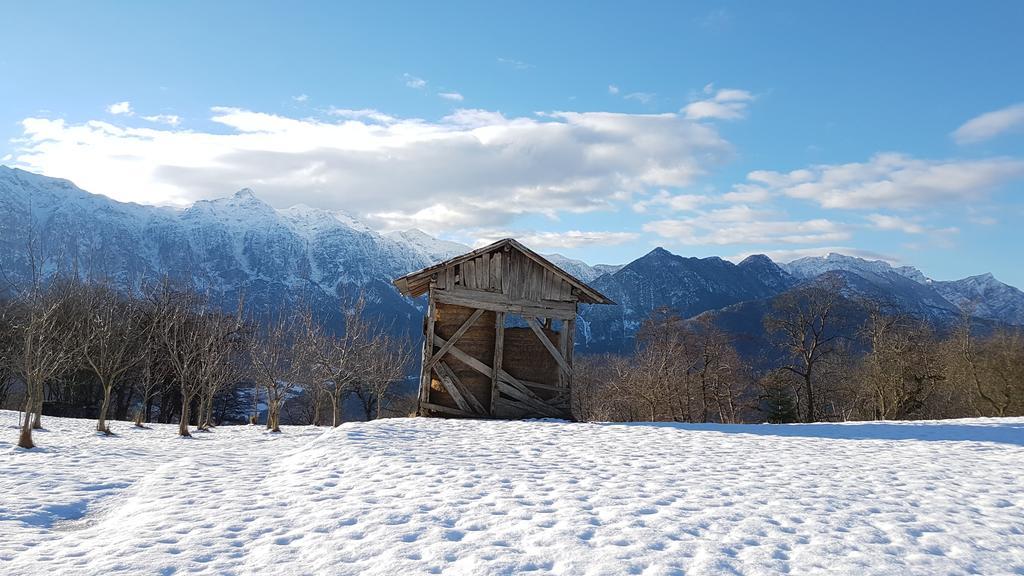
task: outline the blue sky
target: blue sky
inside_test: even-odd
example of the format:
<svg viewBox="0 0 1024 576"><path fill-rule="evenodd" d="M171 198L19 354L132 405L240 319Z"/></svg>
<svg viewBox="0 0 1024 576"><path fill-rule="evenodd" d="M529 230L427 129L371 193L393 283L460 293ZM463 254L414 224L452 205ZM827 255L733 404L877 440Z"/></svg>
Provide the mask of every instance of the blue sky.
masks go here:
<svg viewBox="0 0 1024 576"><path fill-rule="evenodd" d="M545 252L555 251L592 262L626 262L660 245L682 255L737 257L761 251L781 260L833 250L917 265L929 276L946 279L990 271L1006 282L1024 287L1024 268L1019 263L1024 225L1024 2L954 2L420 3L381 3L119 2L8 2L0 45L0 163L71 179L91 191L142 203L183 204L249 187L278 208L297 203L352 212L382 230L416 226L444 237L473 244L511 233Z"/></svg>

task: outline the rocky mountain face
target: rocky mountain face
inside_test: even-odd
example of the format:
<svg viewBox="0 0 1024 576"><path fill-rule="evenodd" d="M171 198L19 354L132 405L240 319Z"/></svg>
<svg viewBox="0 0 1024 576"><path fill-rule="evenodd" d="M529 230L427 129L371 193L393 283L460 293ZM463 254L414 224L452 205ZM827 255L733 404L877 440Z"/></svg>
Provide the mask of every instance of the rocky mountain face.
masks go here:
<svg viewBox="0 0 1024 576"><path fill-rule="evenodd" d="M27 280L34 270L47 277L58 273L111 281L131 291L164 278L190 283L232 308L242 295L254 316L299 303L309 303L330 327L339 325L341 306L364 293L369 310L400 331L419 337L423 304L400 297L389 282L396 277L467 251L468 246L439 240L416 229L380 235L348 213L301 206L278 210L259 200L251 190L241 190L231 197L199 202L184 210L123 203L85 192L69 182L0 166L0 271L5 284ZM628 351L638 328L654 309L667 308L686 318L710 312L734 332L756 334L773 299L801 284L831 277L841 282L845 296L878 301L946 326L966 311L977 318L1005 324L1024 325L1024 293L986 274L954 281L933 281L916 269L836 254L779 264L760 254L736 264L719 258L686 258L658 248L625 266L591 265L556 254L548 256L553 262L618 302L616 306L582 306L576 341L583 352Z"/></svg>
<svg viewBox="0 0 1024 576"><path fill-rule="evenodd" d="M588 351L621 351L629 347L637 330L653 310L667 307L684 318L740 302L769 297L795 284L795 280L765 256L749 257L738 265L719 258L687 258L675 255L661 248L656 249L611 274L602 275L593 281L593 286L616 302L617 306L589 306L582 309L578 344Z"/></svg>
<svg viewBox="0 0 1024 576"><path fill-rule="evenodd" d="M0 208L10 216L0 221L0 266L12 282L30 278L33 268L46 275L75 274L82 278L107 280L132 291L164 277L191 283L229 307L242 295L254 315L306 301L331 325L338 320L342 303L364 293L370 310L393 320L398 330L418 326L420 311L391 287L389 280L464 250L443 242L424 242L419 230L382 237L347 214L299 206L279 211L258 199L251 190L242 190L227 198L198 202L184 210L121 203L83 191L67 181L0 167Z"/></svg>
<svg viewBox="0 0 1024 576"><path fill-rule="evenodd" d="M895 267L883 261L871 261L839 254L832 253L824 257L809 257L780 265L795 277L806 280L815 278L826 272L836 271L844 274L851 291L880 302L894 304L905 311L920 314L940 323L959 317L964 311L977 318L1014 325L1024 325L1024 292L997 280L991 273L950 281L940 281L929 278L912 266Z"/></svg>

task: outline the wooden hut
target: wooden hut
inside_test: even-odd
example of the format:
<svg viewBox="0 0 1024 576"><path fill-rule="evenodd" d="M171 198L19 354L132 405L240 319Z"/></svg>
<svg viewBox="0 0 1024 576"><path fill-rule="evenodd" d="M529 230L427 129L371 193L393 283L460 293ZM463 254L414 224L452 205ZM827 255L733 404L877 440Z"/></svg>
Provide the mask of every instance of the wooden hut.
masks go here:
<svg viewBox="0 0 1024 576"><path fill-rule="evenodd" d="M429 295L418 397L419 415L509 419L538 417L571 418L569 403L573 374L573 342L578 303L613 304L611 300L510 237L395 280L394 284L406 297Z"/></svg>

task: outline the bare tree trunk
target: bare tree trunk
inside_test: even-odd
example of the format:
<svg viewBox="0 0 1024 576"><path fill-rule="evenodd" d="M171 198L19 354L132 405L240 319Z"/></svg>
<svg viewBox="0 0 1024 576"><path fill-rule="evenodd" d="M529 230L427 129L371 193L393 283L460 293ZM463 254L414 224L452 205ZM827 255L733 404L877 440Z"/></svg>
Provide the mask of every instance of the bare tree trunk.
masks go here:
<svg viewBox="0 0 1024 576"><path fill-rule="evenodd" d="M108 411L111 398L111 387L104 382L102 386L103 388L104 394L96 427L96 431L110 435L111 432L106 421Z"/></svg>
<svg viewBox="0 0 1024 576"><path fill-rule="evenodd" d="M185 437L191 437L191 434L189 430L190 404L190 400L184 395L182 395L182 404L178 435Z"/></svg>
<svg viewBox="0 0 1024 576"><path fill-rule="evenodd" d="M31 449L35 447L32 437L32 428L31 424L32 420L31 408L34 402L31 392L32 386L26 386L27 394L19 438L18 446L27 449Z"/></svg>
<svg viewBox="0 0 1024 576"><path fill-rule="evenodd" d="M332 406L332 427L338 427L341 422L339 410L339 400L333 393L330 397Z"/></svg>
<svg viewBox="0 0 1024 576"><path fill-rule="evenodd" d="M42 429L41 418L43 407L44 385L40 382L36 384L36 388L34 396L33 416L32 427L34 429Z"/></svg>
<svg viewBox="0 0 1024 576"><path fill-rule="evenodd" d="M810 423L815 422L815 407L811 374L809 369L804 376L808 407L807 408L807 413L805 417L805 422Z"/></svg>

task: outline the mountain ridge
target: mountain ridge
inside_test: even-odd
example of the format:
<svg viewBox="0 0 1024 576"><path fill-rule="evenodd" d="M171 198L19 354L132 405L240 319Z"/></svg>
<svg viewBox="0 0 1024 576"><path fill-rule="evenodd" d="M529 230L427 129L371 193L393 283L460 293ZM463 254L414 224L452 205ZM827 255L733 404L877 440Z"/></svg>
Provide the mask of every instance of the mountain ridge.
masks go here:
<svg viewBox="0 0 1024 576"><path fill-rule="evenodd" d="M80 189L71 182L0 166L0 205L13 217L0 222L0 263L6 276L28 275L24 239L38 233L40 249L48 252L46 274L73 272L84 278L107 278L132 289L162 277L185 281L212 293L226 305L234 305L243 292L254 313L266 313L278 307L306 302L316 307L329 325L338 326L341 303L364 294L369 310L395 324L395 329L418 337L423 303L399 296L390 280L469 250L468 246L435 238L417 229L380 234L351 214L299 205L276 210L247 187L221 199L203 200L183 209L121 202ZM915 268L837 254L778 263L763 255L751 255L736 264L718 257L684 257L659 247L624 265L593 265L555 253L546 257L618 302L618 306L581 307L577 341L584 351L627 350L639 325L655 308L668 307L684 318L771 298L828 272L842 275L849 295L891 301L901 309L949 324L966 311L979 318L1024 326L1024 293L987 273L953 281L933 281Z"/></svg>

